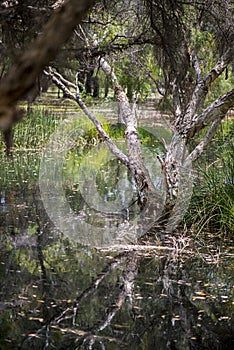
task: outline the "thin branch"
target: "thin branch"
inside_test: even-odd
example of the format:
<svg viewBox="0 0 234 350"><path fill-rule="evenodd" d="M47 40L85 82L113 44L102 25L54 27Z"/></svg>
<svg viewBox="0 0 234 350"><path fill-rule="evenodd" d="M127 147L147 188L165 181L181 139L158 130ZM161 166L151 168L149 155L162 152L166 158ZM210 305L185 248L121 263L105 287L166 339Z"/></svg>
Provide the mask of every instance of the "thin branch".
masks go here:
<svg viewBox="0 0 234 350"><path fill-rule="evenodd" d="M54 72L50 66L49 68L49 72L52 72L55 76L56 77L61 80L61 81L66 87L70 87L76 90L77 86L63 77L62 75L55 71Z"/></svg>
<svg viewBox="0 0 234 350"><path fill-rule="evenodd" d="M187 137L191 137L193 136L199 131L217 119L223 119L230 108L234 106L234 89L217 99L212 103L199 115L195 115L195 116L190 124L185 126L183 130L182 131L183 134L189 136Z"/></svg>
<svg viewBox="0 0 234 350"><path fill-rule="evenodd" d="M195 148L189 155L186 159L186 161L195 161L203 152L214 136L217 130L221 123L221 118L217 118L211 125L211 126L206 134L204 138Z"/></svg>
<svg viewBox="0 0 234 350"><path fill-rule="evenodd" d="M178 118L175 125L184 126L189 126L194 116L198 110L202 105L206 97L209 90L210 86L222 73L225 69L232 58L233 49L228 49L224 55L223 55L219 61L210 71L205 77L200 79L197 84L191 97L190 102L186 111L184 118Z"/></svg>

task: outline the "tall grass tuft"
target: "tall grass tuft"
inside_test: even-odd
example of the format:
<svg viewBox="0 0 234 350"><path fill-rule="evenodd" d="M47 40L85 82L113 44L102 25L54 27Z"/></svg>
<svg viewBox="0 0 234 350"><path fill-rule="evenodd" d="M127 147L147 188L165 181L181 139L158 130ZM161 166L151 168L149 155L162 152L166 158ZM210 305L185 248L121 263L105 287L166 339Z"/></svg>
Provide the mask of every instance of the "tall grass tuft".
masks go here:
<svg viewBox="0 0 234 350"><path fill-rule="evenodd" d="M207 153L208 159L203 161L199 166L198 171L200 175L196 181L194 193L186 219L187 224L191 225L197 234L204 232L222 234L230 236L234 233L234 122L229 122L224 126L217 136ZM208 163L209 158L213 158L211 164Z"/></svg>
<svg viewBox="0 0 234 350"><path fill-rule="evenodd" d="M43 149L50 136L55 131L57 124L61 121L58 117L52 114L48 115L42 111L37 111L32 113L26 118L15 126L14 131L14 146L13 146L10 159L4 153L5 146L2 139L0 143L0 160L1 164L0 171L0 180L1 186L7 187L13 185L19 185L36 182L38 178L40 161Z"/></svg>

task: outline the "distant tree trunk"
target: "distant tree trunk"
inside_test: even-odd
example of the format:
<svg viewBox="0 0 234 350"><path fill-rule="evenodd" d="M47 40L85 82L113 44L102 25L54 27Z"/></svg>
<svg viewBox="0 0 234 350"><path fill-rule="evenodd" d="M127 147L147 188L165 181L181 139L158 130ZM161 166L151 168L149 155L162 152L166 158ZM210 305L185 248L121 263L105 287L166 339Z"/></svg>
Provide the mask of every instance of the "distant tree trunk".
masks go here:
<svg viewBox="0 0 234 350"><path fill-rule="evenodd" d="M99 79L97 75L92 78L93 84L93 97L95 98L99 98Z"/></svg>
<svg viewBox="0 0 234 350"><path fill-rule="evenodd" d="M41 92L43 93L47 92L50 85L51 85L51 81L43 74L40 78L40 80Z"/></svg>
<svg viewBox="0 0 234 350"><path fill-rule="evenodd" d="M31 110L31 105L36 99L36 98L40 96L42 92L46 92L47 91L50 84L50 82L48 78L43 74L36 79L36 82L33 87L26 95L24 98L27 102L27 112L29 113ZM59 93L58 94L59 96Z"/></svg>
<svg viewBox="0 0 234 350"><path fill-rule="evenodd" d="M36 81L36 82L33 87L27 94L24 98L27 102L27 113L30 113L31 111L31 105L35 100L38 96L40 96L41 89L40 78L38 77Z"/></svg>
<svg viewBox="0 0 234 350"><path fill-rule="evenodd" d="M86 74L85 89L87 95L91 95L92 93L92 84L93 86L92 82L93 70L89 71Z"/></svg>
<svg viewBox="0 0 234 350"><path fill-rule="evenodd" d="M123 124L125 124L122 113L122 111L119 105L118 106L118 123Z"/></svg>
<svg viewBox="0 0 234 350"><path fill-rule="evenodd" d="M133 85L131 81L130 80L127 84L127 96L130 102L131 102L133 101L134 89Z"/></svg>
<svg viewBox="0 0 234 350"><path fill-rule="evenodd" d="M108 96L110 83L108 77L106 77L105 80L104 95L105 98L109 97Z"/></svg>

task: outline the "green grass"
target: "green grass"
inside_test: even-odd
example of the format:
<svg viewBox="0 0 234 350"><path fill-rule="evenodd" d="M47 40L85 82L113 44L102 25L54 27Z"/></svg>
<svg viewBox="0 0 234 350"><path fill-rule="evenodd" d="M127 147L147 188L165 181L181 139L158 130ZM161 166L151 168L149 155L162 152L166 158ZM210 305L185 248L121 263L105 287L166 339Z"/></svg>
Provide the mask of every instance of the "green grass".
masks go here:
<svg viewBox="0 0 234 350"><path fill-rule="evenodd" d="M36 182L38 178L41 155L46 143L60 121L60 119L54 115L46 115L42 110L31 114L21 122L16 125L14 129L14 144L11 153L11 157L7 157L5 154L5 147L2 138L0 144L0 160L1 164L0 173L0 180L2 187L19 185Z"/></svg>
<svg viewBox="0 0 234 350"><path fill-rule="evenodd" d="M0 181L2 186L7 186L34 183L38 180L40 163L42 153L51 135L64 119L56 114L49 113L43 108L41 109L35 109L19 123L14 128L14 144L12 149L10 158L6 157L4 150L5 146L2 139L0 141L0 159L1 163L0 174ZM74 148L69 151L67 157L71 153L75 154L81 160L94 145L102 141L95 128L93 127L91 122L89 122L90 127L84 127L85 132L77 138ZM107 123L103 123L103 128L113 139L124 138L125 127L119 124L113 125ZM146 130L139 128L139 131L142 143L145 146L162 147L157 139ZM82 123L83 117L77 117L77 127L82 128ZM84 124L86 119L84 115Z"/></svg>
<svg viewBox="0 0 234 350"><path fill-rule="evenodd" d="M186 217L186 221L188 225L193 227L195 233L199 234L203 232L208 232L215 233L219 235L225 235L232 236L234 233L234 122L223 123L222 128L207 152L208 158L212 157L211 165L209 162L209 158L198 166L199 177L196 182L194 193L189 210Z"/></svg>

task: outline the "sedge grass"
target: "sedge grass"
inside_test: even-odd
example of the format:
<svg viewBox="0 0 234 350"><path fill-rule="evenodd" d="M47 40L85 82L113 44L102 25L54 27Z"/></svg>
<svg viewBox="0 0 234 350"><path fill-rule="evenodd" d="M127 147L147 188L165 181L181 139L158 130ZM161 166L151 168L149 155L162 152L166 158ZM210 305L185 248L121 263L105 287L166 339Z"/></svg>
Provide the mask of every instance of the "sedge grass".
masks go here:
<svg viewBox="0 0 234 350"><path fill-rule="evenodd" d="M37 181L38 177L40 161L43 149L49 137L54 131L60 119L54 115L46 115L42 110L31 114L21 122L16 125L14 129L14 144L11 151L11 156L7 157L5 154L5 146L2 139L0 143L0 159L1 163L0 174L0 180L1 186L5 187L13 185L20 185Z"/></svg>
<svg viewBox="0 0 234 350"><path fill-rule="evenodd" d="M192 226L195 232L199 235L200 233L207 232L223 235L233 236L234 232L234 125L234 122L225 123L211 146L207 154L212 154L212 161L210 165L207 160L199 164L198 171L200 175L196 182L194 193L189 210L186 217L186 223L190 226Z"/></svg>

